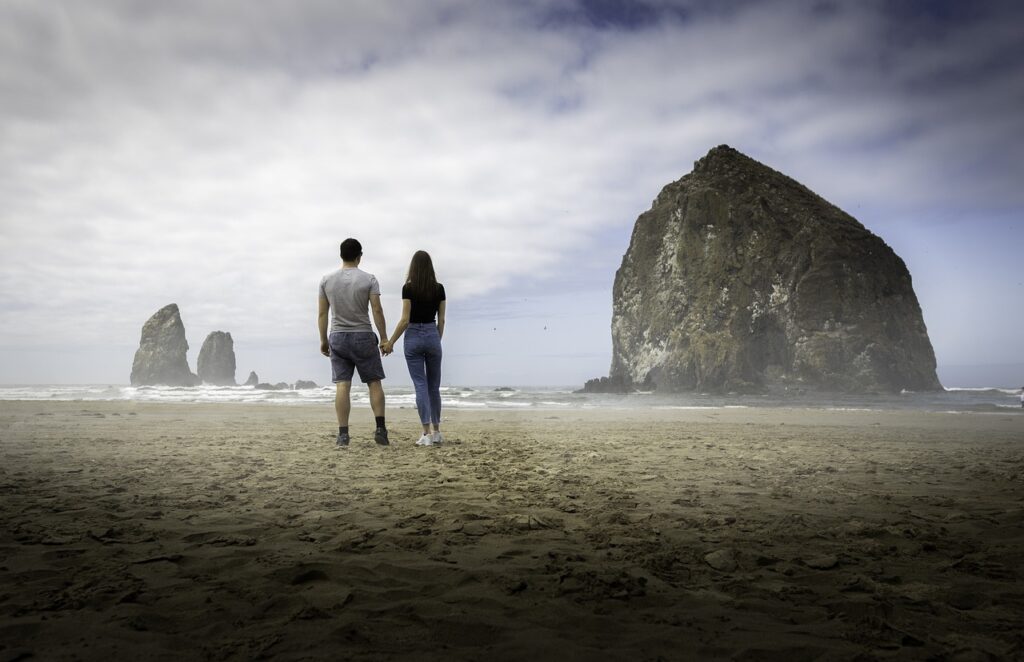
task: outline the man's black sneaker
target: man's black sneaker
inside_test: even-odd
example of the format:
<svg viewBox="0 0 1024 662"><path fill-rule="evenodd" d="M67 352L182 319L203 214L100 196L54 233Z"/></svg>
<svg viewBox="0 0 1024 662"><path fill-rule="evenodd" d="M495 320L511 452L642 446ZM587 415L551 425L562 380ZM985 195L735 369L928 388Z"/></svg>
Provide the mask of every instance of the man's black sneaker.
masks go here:
<svg viewBox="0 0 1024 662"><path fill-rule="evenodd" d="M387 429L383 427L380 427L375 430L374 439L378 445L384 446L389 445L388 434Z"/></svg>
<svg viewBox="0 0 1024 662"><path fill-rule="evenodd" d="M342 447L348 447L350 438L348 433L339 433L337 436L337 446Z"/></svg>

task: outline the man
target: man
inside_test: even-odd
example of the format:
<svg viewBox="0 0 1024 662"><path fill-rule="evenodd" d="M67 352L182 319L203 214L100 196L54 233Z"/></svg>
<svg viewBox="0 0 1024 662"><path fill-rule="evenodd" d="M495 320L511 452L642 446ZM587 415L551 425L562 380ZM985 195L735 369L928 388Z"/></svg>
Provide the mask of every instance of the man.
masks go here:
<svg viewBox="0 0 1024 662"><path fill-rule="evenodd" d="M339 429L337 439L338 447L347 447L349 442L348 422L351 407L350 394L353 372L357 370L361 381L368 386L371 406L376 420L375 442L383 447L389 444L385 420L385 398L381 381L385 377L380 356L385 355L382 339L387 340L388 334L381 304L379 284L375 276L359 269L362 253L361 243L350 237L340 244L341 268L325 276L320 282L318 324L320 336L320 352L331 359L332 377L336 387L335 405ZM368 313L368 305L372 312L378 336L374 335ZM330 314L330 335L328 335L328 318Z"/></svg>

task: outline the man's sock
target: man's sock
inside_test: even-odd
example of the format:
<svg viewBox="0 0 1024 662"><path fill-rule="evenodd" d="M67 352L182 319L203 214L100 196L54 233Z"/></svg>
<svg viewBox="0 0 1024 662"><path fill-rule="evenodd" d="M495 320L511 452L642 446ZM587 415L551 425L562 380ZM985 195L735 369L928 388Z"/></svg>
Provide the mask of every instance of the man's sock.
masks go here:
<svg viewBox="0 0 1024 662"><path fill-rule="evenodd" d="M339 426L339 434L348 434L349 429L348 426Z"/></svg>
<svg viewBox="0 0 1024 662"><path fill-rule="evenodd" d="M377 428L385 428L385 417L383 416L376 416L375 419Z"/></svg>

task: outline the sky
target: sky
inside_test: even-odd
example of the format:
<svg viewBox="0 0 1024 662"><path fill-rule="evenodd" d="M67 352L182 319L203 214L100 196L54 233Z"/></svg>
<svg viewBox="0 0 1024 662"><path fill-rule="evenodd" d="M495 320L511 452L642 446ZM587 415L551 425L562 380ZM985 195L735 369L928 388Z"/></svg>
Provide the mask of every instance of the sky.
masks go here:
<svg viewBox="0 0 1024 662"><path fill-rule="evenodd" d="M240 382L254 369L263 381L329 380L329 365L318 353L316 294L320 277L338 266L339 241L352 235L364 244L363 268L378 275L389 326L398 320L401 285L413 251L428 250L449 296L443 383L462 385L574 385L607 373L611 358L611 286L635 221L665 185L685 175L710 148L725 143L789 175L848 212L892 246L909 267L945 385L1024 384L1024 10L1018 2L880 0L859 2L660 0L391 1L203 0L173 2L1 0L0 25L0 383L127 383L143 322L161 306L178 303L187 332L192 370L204 337L214 329L233 333ZM398 351L384 362L391 384L410 383Z"/></svg>

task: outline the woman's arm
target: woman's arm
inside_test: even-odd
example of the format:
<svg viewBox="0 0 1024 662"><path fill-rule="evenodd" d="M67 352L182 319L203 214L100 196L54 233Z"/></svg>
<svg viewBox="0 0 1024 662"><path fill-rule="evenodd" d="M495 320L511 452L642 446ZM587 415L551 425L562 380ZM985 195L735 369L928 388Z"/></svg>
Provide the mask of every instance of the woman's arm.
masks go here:
<svg viewBox="0 0 1024 662"><path fill-rule="evenodd" d="M445 319L446 301L442 299L439 303L437 315L437 326L440 339L444 337L443 336L445 325Z"/></svg>
<svg viewBox="0 0 1024 662"><path fill-rule="evenodd" d="M411 299L403 299L403 309L401 318L395 328L392 336L388 341L389 346L393 346L408 327L411 313Z"/></svg>

